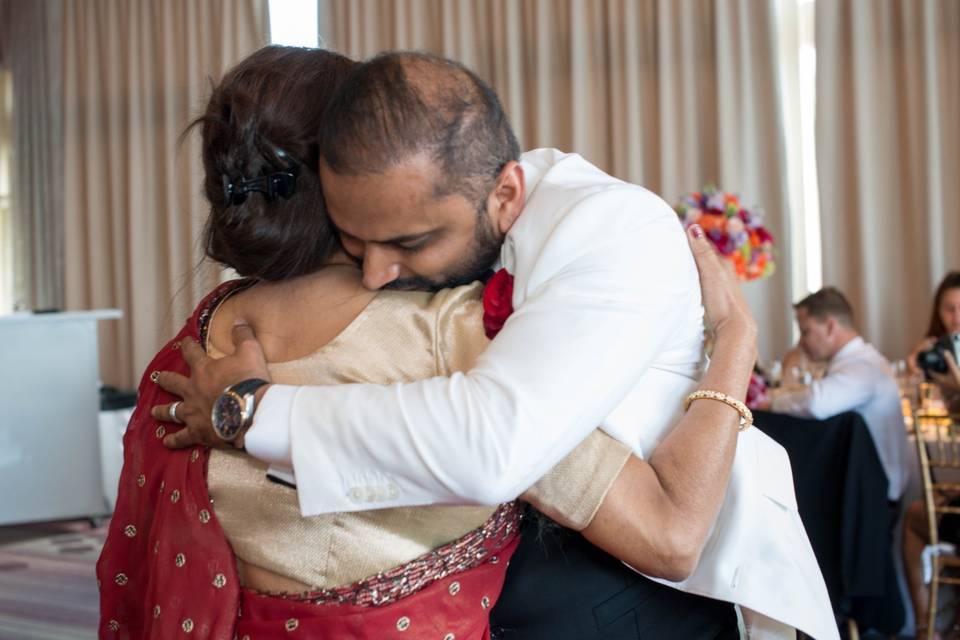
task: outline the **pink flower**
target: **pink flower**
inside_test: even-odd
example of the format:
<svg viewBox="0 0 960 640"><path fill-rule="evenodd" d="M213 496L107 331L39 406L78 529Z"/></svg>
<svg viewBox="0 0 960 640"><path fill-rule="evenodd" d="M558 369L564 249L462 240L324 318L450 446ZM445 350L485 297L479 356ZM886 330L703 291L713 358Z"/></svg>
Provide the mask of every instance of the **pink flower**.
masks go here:
<svg viewBox="0 0 960 640"><path fill-rule="evenodd" d="M704 213L698 208L691 208L686 211L684 221L686 225L696 224L700 219Z"/></svg>
<svg viewBox="0 0 960 640"><path fill-rule="evenodd" d="M748 387L746 401L747 406L753 409L766 403L768 399L766 384L762 378L755 373L752 373Z"/></svg>

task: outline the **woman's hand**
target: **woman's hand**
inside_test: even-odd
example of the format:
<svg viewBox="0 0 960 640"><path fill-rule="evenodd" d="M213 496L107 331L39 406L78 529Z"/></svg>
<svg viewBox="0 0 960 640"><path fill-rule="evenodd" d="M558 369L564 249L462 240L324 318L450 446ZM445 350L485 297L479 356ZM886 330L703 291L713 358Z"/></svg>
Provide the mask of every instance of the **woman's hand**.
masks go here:
<svg viewBox="0 0 960 640"><path fill-rule="evenodd" d="M911 353L908 355L906 360L908 368L914 376L919 376L923 374L917 362L917 357L920 352L930 350L936 342L935 337L926 337L918 343Z"/></svg>
<svg viewBox="0 0 960 640"><path fill-rule="evenodd" d="M960 391L960 368L953 355L950 351L945 351L944 355L948 368L948 373L944 374L934 373L930 373L933 379L944 391L953 392Z"/></svg>
<svg viewBox="0 0 960 640"><path fill-rule="evenodd" d="M721 259L699 225L693 225L687 231L688 239L699 273L706 324L719 337L729 334L755 341L757 330L756 323L743 295L740 285L736 278L732 265Z"/></svg>

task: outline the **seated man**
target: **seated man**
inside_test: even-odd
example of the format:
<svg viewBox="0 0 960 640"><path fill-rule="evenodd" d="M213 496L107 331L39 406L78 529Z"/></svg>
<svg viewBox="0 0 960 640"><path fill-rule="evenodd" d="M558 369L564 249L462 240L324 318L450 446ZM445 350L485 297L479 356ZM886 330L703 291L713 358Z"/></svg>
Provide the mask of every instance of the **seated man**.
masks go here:
<svg viewBox="0 0 960 640"><path fill-rule="evenodd" d="M895 502L899 500L906 486L908 446L896 380L889 362L871 345L865 342L855 327L852 308L842 293L833 287L826 287L795 304L796 319L801 333L800 347L811 360L827 362L826 374L805 387L786 389L772 400L770 408L774 411L804 417L823 419L848 411L856 411L862 415L870 431L889 483L888 500Z"/></svg>

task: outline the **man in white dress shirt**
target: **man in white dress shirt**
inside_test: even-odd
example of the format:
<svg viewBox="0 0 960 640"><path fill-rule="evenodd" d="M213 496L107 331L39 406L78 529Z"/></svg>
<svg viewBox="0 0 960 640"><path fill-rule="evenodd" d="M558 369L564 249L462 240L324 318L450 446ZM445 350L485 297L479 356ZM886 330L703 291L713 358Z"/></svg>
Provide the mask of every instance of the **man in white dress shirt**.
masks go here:
<svg viewBox="0 0 960 640"><path fill-rule="evenodd" d="M888 480L888 501L897 502L903 494L908 478L909 446L906 435L897 383L890 364L874 347L863 340L855 326L852 307L840 291L832 287L827 287L806 297L794 306L800 333L800 347L811 360L828 363L825 375L805 387L793 389L777 396L770 407L773 411L817 419L823 419L848 411L860 412L869 429Z"/></svg>
<svg viewBox="0 0 960 640"><path fill-rule="evenodd" d="M257 408L244 440L249 453L266 461L294 469L303 514L439 503L497 503L514 498L552 467L597 425L647 458L682 413L682 404L701 372L703 323L696 269L677 218L668 205L647 190L611 178L578 156L547 149L525 153L518 159L489 157L482 143L457 144L477 121L512 139L495 94L472 73L447 61L415 54L389 54L361 65L346 83L322 134L321 178L329 211L347 251L361 259L368 288L434 288L470 281L496 261L514 276L513 314L469 373L393 386L271 387L256 394ZM726 498L694 574L673 588L741 605L752 638L790 637L794 626L817 638L838 637L825 587L798 514L787 456L781 447L754 428L740 434ZM257 363L225 358L196 370L180 394L189 429L208 429L202 412L191 407L191 389L212 389L268 374ZM463 165L471 168L465 179L457 174Z"/></svg>

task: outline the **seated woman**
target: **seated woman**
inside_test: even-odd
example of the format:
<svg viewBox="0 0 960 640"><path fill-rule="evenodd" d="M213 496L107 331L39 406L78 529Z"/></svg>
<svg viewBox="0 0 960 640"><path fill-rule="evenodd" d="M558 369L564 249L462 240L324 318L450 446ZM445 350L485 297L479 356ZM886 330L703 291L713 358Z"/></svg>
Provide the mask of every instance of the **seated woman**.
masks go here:
<svg viewBox="0 0 960 640"><path fill-rule="evenodd" d="M172 399L145 373L137 407L124 439L125 457L117 506L97 569L101 592L101 638L232 638L327 637L331 638L454 637L459 640L489 638L488 614L499 593L509 558L516 546L520 511L516 503L493 506L432 506L301 517L295 488L269 478L265 466L240 450L196 448L169 451L161 442L178 425L152 419L149 408ZM206 195L212 206L205 234L206 253L246 278L224 284L206 298L176 337L163 348L146 370L187 371L178 351L182 339L194 338L214 357L234 351L232 332L238 321L253 328L263 345L273 379L293 384L407 381L467 369L486 344L480 283L434 293L365 290L357 266L343 256L323 209L315 134L328 96L352 64L348 59L322 50L267 47L238 64L216 88L201 122ZM643 572L679 580L692 571L719 508L723 485L707 498L685 486L663 486L657 473L658 455L667 466L690 454L682 436L706 424L735 432L740 415L722 403L696 403L647 463L631 456L628 448L596 431L523 497L544 512ZM719 326L714 361L702 385L743 399L755 352L755 327L737 287L712 253L697 253L708 320Z"/></svg>
<svg viewBox="0 0 960 640"><path fill-rule="evenodd" d="M914 374L921 375L917 357L919 353L930 350L938 340L948 335L960 335L960 272L952 271L947 274L939 284L934 297L929 325L925 338L918 343L907 359L908 366ZM954 412L960 411L960 386L951 375L931 372L931 379L939 385L946 404Z"/></svg>

